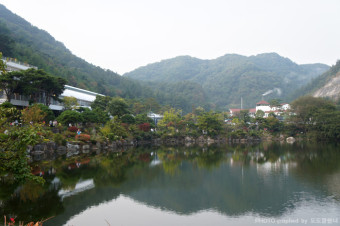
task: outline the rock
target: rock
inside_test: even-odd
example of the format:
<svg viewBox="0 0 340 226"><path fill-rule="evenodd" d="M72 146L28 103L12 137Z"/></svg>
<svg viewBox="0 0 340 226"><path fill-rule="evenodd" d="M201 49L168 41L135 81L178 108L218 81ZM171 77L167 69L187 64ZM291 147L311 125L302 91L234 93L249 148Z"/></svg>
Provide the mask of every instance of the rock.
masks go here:
<svg viewBox="0 0 340 226"><path fill-rule="evenodd" d="M80 148L78 144L74 144L68 143L67 146L67 157L71 157L72 156L77 155L79 154L79 150Z"/></svg>
<svg viewBox="0 0 340 226"><path fill-rule="evenodd" d="M286 140L287 143L293 143L297 140L293 137L288 137Z"/></svg>
<svg viewBox="0 0 340 226"><path fill-rule="evenodd" d="M207 142L209 145L215 143L215 140L209 137L208 136Z"/></svg>
<svg viewBox="0 0 340 226"><path fill-rule="evenodd" d="M59 146L56 151L58 155L62 155L66 154L67 150L66 146Z"/></svg>
<svg viewBox="0 0 340 226"><path fill-rule="evenodd" d="M82 148L82 153L86 154L90 153L90 145L83 145Z"/></svg>
<svg viewBox="0 0 340 226"><path fill-rule="evenodd" d="M42 151L42 152L46 150L46 144L38 144L34 146L34 151Z"/></svg>
<svg viewBox="0 0 340 226"><path fill-rule="evenodd" d="M39 161L44 160L44 156L45 158L44 153L45 155L44 151L34 151L32 152L31 153L31 154L33 161Z"/></svg>

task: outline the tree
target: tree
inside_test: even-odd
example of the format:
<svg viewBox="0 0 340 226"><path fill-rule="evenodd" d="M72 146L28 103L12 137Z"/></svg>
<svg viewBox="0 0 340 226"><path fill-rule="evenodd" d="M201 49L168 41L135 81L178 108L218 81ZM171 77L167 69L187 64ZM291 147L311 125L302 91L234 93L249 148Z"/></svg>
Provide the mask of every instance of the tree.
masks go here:
<svg viewBox="0 0 340 226"><path fill-rule="evenodd" d="M172 107L169 111L165 111L163 117L163 119L158 122L158 127L161 129L169 131L172 135L173 134L179 129L178 127L181 120L181 111L173 108Z"/></svg>
<svg viewBox="0 0 340 226"><path fill-rule="evenodd" d="M97 95L95 101L91 104L91 108L94 109L98 108L99 109L103 111L107 111L108 109L108 105L112 99L112 97L107 96L103 96Z"/></svg>
<svg viewBox="0 0 340 226"><path fill-rule="evenodd" d="M41 69L37 69L31 68L23 71L23 77L21 78L22 82L22 94L30 97L31 101L35 103L39 102L38 99L44 95L44 104L48 106L51 104L51 99L58 101L60 101L59 97L65 89L66 80L62 78L53 76L47 73Z"/></svg>
<svg viewBox="0 0 340 226"><path fill-rule="evenodd" d="M37 103L41 97L44 97L43 103L48 106L50 105L51 99L58 100L60 96L64 89L64 85L66 84L66 80L61 78L56 77L48 74L42 70L38 70L31 68L25 71L20 71L6 72L0 76L0 88L4 90L7 97L7 101L10 102L11 98L14 93L18 93L20 95L24 95L30 97L31 102Z"/></svg>
<svg viewBox="0 0 340 226"><path fill-rule="evenodd" d="M83 122L84 120L80 112L69 110L67 110L63 112L58 116L57 121L58 121L65 125Z"/></svg>
<svg viewBox="0 0 340 226"><path fill-rule="evenodd" d="M40 109L38 105L32 105L22 110L22 119L23 123L27 124L32 123L39 123L43 122L45 117L46 117L46 113L42 112L44 111Z"/></svg>
<svg viewBox="0 0 340 226"><path fill-rule="evenodd" d="M133 124L135 123L135 117L130 114L126 114L121 117L122 123Z"/></svg>
<svg viewBox="0 0 340 226"><path fill-rule="evenodd" d="M27 145L34 145L42 141L41 137L38 133L41 129L37 126L27 126L19 128L13 127L9 130L8 135L0 136L0 144L1 148L0 155L0 175L7 178L11 178L15 181L21 182L25 182L27 180L32 180L40 183L44 182L43 178L33 175L30 168L26 154Z"/></svg>
<svg viewBox="0 0 340 226"><path fill-rule="evenodd" d="M317 121L318 117L316 117L320 112L325 111L331 112L336 110L336 108L334 104L330 101L322 98L318 98L310 96L304 96L297 99L291 103L291 110L294 114L289 118L289 120L296 123L300 128L303 132L307 132L310 128L311 130L313 126Z"/></svg>
<svg viewBox="0 0 340 226"><path fill-rule="evenodd" d="M43 104L34 104L39 107L45 115L44 120L46 122L47 122L51 121L55 119L55 116L52 110L47 106Z"/></svg>
<svg viewBox="0 0 340 226"><path fill-rule="evenodd" d="M258 110L255 114L255 117L258 118L263 118L265 114L262 110Z"/></svg>
<svg viewBox="0 0 340 226"><path fill-rule="evenodd" d="M271 107L277 107L282 106L280 105L281 101L280 99L271 99L270 102L269 101Z"/></svg>
<svg viewBox="0 0 340 226"><path fill-rule="evenodd" d="M78 100L77 102L77 98L73 97L69 97L65 96L62 101L63 103L64 109L67 110L72 110L76 109L79 105Z"/></svg>
<svg viewBox="0 0 340 226"><path fill-rule="evenodd" d="M116 98L112 98L108 105L108 109L109 113L113 116L117 116L119 118L126 114L130 113L129 109L128 111L128 106L125 100L121 98L117 97Z"/></svg>
<svg viewBox="0 0 340 226"><path fill-rule="evenodd" d="M23 79L24 75L23 72L18 71L14 71L12 72L8 72L1 74L0 79L0 88L5 92L7 99L8 102L10 102L12 97L15 92L19 93L23 93L23 92L22 88L24 83L22 79Z"/></svg>
<svg viewBox="0 0 340 226"><path fill-rule="evenodd" d="M197 122L199 129L206 131L208 135L210 135L215 136L220 134L223 129L223 118L218 114L210 111L205 113L200 116L198 116Z"/></svg>
<svg viewBox="0 0 340 226"><path fill-rule="evenodd" d="M239 116L240 120L241 120L245 123L249 122L251 121L251 117L249 115L249 110L241 110Z"/></svg>
<svg viewBox="0 0 340 226"><path fill-rule="evenodd" d="M122 138L126 138L128 135L127 131L126 130L122 125L120 120L114 119L112 119L106 123L104 127L100 130L102 134L110 140L113 141L118 140Z"/></svg>

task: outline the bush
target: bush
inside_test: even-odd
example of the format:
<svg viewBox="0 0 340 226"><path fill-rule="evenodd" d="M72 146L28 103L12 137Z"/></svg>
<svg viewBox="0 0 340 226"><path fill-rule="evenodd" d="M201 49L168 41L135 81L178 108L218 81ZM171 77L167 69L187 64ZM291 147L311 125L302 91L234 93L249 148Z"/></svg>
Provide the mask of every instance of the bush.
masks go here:
<svg viewBox="0 0 340 226"><path fill-rule="evenodd" d="M148 123L144 123L139 125L138 126L141 131L148 132L150 131L150 124Z"/></svg>
<svg viewBox="0 0 340 226"><path fill-rule="evenodd" d="M77 132L78 130L79 129L75 126L72 126L68 128L68 131L73 132Z"/></svg>
<svg viewBox="0 0 340 226"><path fill-rule="evenodd" d="M63 112L58 116L57 121L61 122L62 124L67 125L70 123L75 123L84 122L83 117L80 112L69 110L67 110Z"/></svg>
<svg viewBox="0 0 340 226"><path fill-rule="evenodd" d="M54 135L54 142L58 145L66 145L66 141L65 138L60 134L58 133Z"/></svg>
<svg viewBox="0 0 340 226"><path fill-rule="evenodd" d="M90 135L86 134L80 134L75 136L76 139L81 141L86 142L90 141L91 137Z"/></svg>

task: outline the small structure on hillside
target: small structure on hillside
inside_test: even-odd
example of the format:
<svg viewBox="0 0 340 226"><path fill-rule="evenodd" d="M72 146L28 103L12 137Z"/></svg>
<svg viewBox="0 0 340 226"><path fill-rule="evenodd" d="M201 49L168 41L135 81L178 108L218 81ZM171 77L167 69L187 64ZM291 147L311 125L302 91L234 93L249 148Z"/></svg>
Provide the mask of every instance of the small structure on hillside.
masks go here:
<svg viewBox="0 0 340 226"><path fill-rule="evenodd" d="M151 112L150 112L146 115L150 118L153 119L154 122L157 127L157 123L161 120L163 119L163 115L158 114Z"/></svg>

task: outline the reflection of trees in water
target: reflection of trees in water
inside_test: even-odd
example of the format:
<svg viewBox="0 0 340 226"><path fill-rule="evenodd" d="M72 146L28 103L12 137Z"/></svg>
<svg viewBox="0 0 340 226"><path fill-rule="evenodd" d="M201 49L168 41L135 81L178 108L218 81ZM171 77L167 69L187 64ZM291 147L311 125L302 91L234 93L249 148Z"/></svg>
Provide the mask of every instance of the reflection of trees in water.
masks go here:
<svg viewBox="0 0 340 226"><path fill-rule="evenodd" d="M58 195L58 189L51 189L51 183L53 176L47 177L45 186L40 188L31 185L27 185L18 190L21 195L11 196L15 188L0 186L0 194L3 201L0 214L16 213L23 220L40 220L60 213L65 209L65 213L50 221L55 225L60 225L66 222L69 218L90 206L114 199L120 194L124 194L146 204L173 211L180 214L189 214L208 209L214 209L226 215L240 215L250 212L263 215L276 216L284 214L288 207L293 208L298 198L292 196L299 192L309 192L316 195L321 195L320 183L329 184L332 188L329 192L335 192L338 185L334 180L334 176L339 170L340 154L334 146L316 147L312 145L267 143L252 145L196 147L188 148L181 147L141 148L125 152L105 154L90 157L86 157L90 161L86 161L80 157L41 164L41 169L54 167L61 184L60 188L72 189L80 180L93 179L95 188L67 197L62 202ZM271 168L267 169L268 173L263 174L261 170L268 164L280 164L284 163L289 167L294 164L295 168L289 168L290 175L282 174L282 167L275 170ZM150 163L157 156L162 164L151 167ZM314 186L304 186L300 183L300 179L311 182ZM39 205L46 208L40 213L28 213L39 209ZM87 162L77 167L70 167L77 162ZM25 207L19 204L25 200Z"/></svg>
<svg viewBox="0 0 340 226"><path fill-rule="evenodd" d="M1 216L5 215L10 216L18 217L18 220L28 222L36 221L49 218L49 217L58 215L62 213L64 209L63 205L59 196L58 195L58 191L54 189L50 189L47 187L41 187L41 185L31 183L23 185L19 191L13 194L3 201L3 205L1 206L0 211Z"/></svg>

